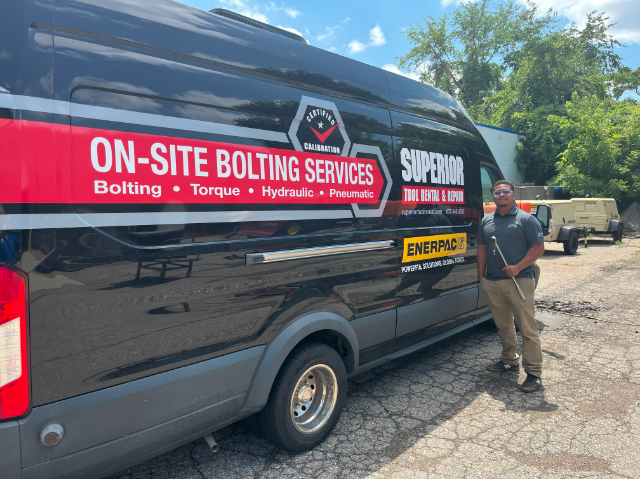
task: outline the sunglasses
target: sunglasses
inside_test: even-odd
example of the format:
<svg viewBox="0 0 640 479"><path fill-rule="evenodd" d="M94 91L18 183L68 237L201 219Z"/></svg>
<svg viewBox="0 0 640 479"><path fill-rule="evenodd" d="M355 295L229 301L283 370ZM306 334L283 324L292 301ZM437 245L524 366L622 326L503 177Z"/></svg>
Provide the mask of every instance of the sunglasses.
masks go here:
<svg viewBox="0 0 640 479"><path fill-rule="evenodd" d="M511 192L511 190L507 189L503 190L494 191L494 196L509 195Z"/></svg>

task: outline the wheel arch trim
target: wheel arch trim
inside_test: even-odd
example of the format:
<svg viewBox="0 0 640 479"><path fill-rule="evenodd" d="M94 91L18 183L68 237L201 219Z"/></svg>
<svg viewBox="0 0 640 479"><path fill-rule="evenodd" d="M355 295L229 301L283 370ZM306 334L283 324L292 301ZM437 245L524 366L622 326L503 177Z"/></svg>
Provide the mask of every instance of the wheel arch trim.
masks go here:
<svg viewBox="0 0 640 479"><path fill-rule="evenodd" d="M611 220L609 223L608 228L608 232L614 233L623 228L623 222L620 220Z"/></svg>
<svg viewBox="0 0 640 479"><path fill-rule="evenodd" d="M284 362L293 349L311 334L322 331L331 331L341 335L349 342L350 353L345 360L345 366L348 374L358 368L359 359L358 355L359 351L357 337L349 322L337 313L328 310L311 312L293 321L277 334L267 345L254 374L243 408L246 413L258 412L267 402L272 386L279 371Z"/></svg>
<svg viewBox="0 0 640 479"><path fill-rule="evenodd" d="M573 231L575 231L579 234L580 229L574 226L563 226L560 230L557 237L556 242L561 242L569 240L570 236Z"/></svg>

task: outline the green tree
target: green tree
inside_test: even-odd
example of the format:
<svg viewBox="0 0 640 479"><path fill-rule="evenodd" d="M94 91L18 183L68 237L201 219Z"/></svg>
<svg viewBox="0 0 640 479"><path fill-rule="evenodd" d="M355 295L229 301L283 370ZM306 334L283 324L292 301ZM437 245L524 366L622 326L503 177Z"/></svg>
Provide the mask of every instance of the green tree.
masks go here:
<svg viewBox="0 0 640 479"><path fill-rule="evenodd" d="M604 13L590 13L583 28L573 24L566 28L557 28L561 18L551 10L539 18L534 2L523 6L511 0L483 0L459 6L452 14L440 18L426 17L424 23L408 29L406 33L413 46L408 54L400 58L400 68L420 70L421 81L443 89L461 100L474 120L520 132L517 161L519 168L525 172L525 181L543 185L552 183L564 186L575 195L594 194L614 197L624 205L638 198L639 150L638 102L625 97L627 92L640 93L640 69L624 68L614 48L623 46L610 35L608 20Z"/></svg>
<svg viewBox="0 0 640 479"><path fill-rule="evenodd" d="M510 73L503 83L503 89L493 95L486 98L483 105L470 108L470 113L477 121L521 132L517 162L520 169L525 172L525 181L543 185L556 175L556 165L559 154L564 151L571 138L554 123L549 121L549 116L563 117L567 115L566 106L573 93L594 95L601 100L609 96L609 88L604 75L611 75L621 67L621 59L614 51L614 47L620 44L608 34L607 18L602 14L589 14L585 26L581 29L573 25L566 29L549 33L542 38L533 39L508 57ZM619 81L628 81L627 76Z"/></svg>
<svg viewBox="0 0 640 479"><path fill-rule="evenodd" d="M612 92L615 99L619 100L623 94L629 91L633 91L635 95L640 96L640 67L633 71L628 67L623 67L614 73L611 77Z"/></svg>
<svg viewBox="0 0 640 479"><path fill-rule="evenodd" d="M593 94L580 95L574 92L571 102L566 103L566 117L554 116L549 117L550 124L557 126L564 136L570 139L566 148L560 155L560 160L557 164L558 175L551 182L563 186L575 196L613 197L620 202L619 208L623 209L633 201L640 201L640 104L632 100L616 101L609 96L601 98Z"/></svg>
<svg viewBox="0 0 640 479"><path fill-rule="evenodd" d="M513 0L494 2L490 0L464 4L451 14L440 18L426 17L423 24L412 26L405 32L409 41L414 45L408 54L399 58L400 68L418 71L422 80L455 96L467 107L481 105L487 96L500 90L505 72L509 69L508 58L526 44L536 38L542 38L552 31L560 18L552 11L541 17L537 17L537 7L531 2L524 6Z"/></svg>

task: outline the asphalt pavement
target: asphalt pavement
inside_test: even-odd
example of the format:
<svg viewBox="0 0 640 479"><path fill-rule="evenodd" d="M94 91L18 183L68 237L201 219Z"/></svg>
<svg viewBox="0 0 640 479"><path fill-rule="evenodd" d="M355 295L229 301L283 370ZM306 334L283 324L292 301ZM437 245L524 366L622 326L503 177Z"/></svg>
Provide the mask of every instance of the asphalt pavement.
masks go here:
<svg viewBox="0 0 640 479"><path fill-rule="evenodd" d="M221 448L215 455L202 438L117 474L109 479L140 478L375 478L640 478L640 386L640 240L627 241L620 247L604 241L591 241L587 250L581 246L576 257L564 256L561 245L551 245L541 260L542 275L536 298L539 307L561 312L537 311L544 356L543 388L533 394L522 393L516 385L524 380L525 373L490 373L484 367L498 358L501 345L491 321L349 380L348 398L341 420L327 440L312 451L292 456L252 433L242 422L213 433Z"/></svg>

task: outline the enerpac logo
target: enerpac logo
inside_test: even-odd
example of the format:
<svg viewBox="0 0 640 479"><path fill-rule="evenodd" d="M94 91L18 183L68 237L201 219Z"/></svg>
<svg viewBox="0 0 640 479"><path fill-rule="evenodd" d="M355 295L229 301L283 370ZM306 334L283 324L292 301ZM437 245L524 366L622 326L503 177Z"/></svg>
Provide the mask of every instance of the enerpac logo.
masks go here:
<svg viewBox="0 0 640 479"><path fill-rule="evenodd" d="M297 150L308 152L315 152L332 155L347 156L351 144L339 113L334 103L307 97L303 98L289 133L290 138Z"/></svg>
<svg viewBox="0 0 640 479"><path fill-rule="evenodd" d="M405 238L404 241L403 263L458 254L462 254L466 252L466 233L451 234L409 238Z"/></svg>
<svg viewBox="0 0 640 479"><path fill-rule="evenodd" d="M457 246L458 251L466 251L465 236L467 235L460 235L462 236L458 237Z"/></svg>

